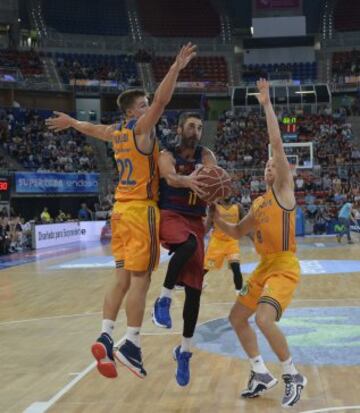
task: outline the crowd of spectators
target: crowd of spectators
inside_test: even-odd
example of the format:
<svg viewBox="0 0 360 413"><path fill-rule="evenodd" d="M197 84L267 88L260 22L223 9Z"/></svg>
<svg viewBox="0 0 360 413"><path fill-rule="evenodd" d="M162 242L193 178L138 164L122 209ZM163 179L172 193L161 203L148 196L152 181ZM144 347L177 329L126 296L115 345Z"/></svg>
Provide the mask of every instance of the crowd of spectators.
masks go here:
<svg viewBox="0 0 360 413"><path fill-rule="evenodd" d="M139 80L134 57L129 55L113 56L101 55L74 55L60 54L54 57L59 74L65 84L76 82L81 85L81 80L89 81L88 84L91 85L91 81L107 82L108 86L115 82L121 89L126 89L130 87L140 86L141 84Z"/></svg>
<svg viewBox="0 0 360 413"><path fill-rule="evenodd" d="M332 65L333 83L358 83L360 76L360 50L352 49L354 50L342 52L336 52L333 54ZM354 82L350 79L353 77L358 77L357 81Z"/></svg>
<svg viewBox="0 0 360 413"><path fill-rule="evenodd" d="M294 177L297 202L303 211L309 227L307 232L324 233L327 227L327 223L336 221L338 213L342 205L347 202L352 202L355 210L360 210L360 152L353 144L353 136L351 126L346 120L344 112L340 110L332 114L326 109L316 115L305 115L297 114L298 122L298 137L297 142L313 142L314 150L313 168L303 169L298 169ZM268 139L265 121L258 113L245 113L237 114L228 110L219 120L215 145L215 151L220 165L230 172L234 183L235 199L247 209L254 198L266 190L266 186L263 176L264 167L268 157ZM278 113L279 120L283 117L285 113Z"/></svg>
<svg viewBox="0 0 360 413"><path fill-rule="evenodd" d="M35 111L24 110L19 118L18 113L14 113L10 110L0 110L0 145L7 154L18 162L21 163L26 170L35 171L70 172L90 172L96 170L96 161L93 147L87 141L85 136L77 132L71 128L58 133L54 133L46 128L45 122L45 118L41 116Z"/></svg>
<svg viewBox="0 0 360 413"><path fill-rule="evenodd" d="M19 70L25 78L39 77L44 74L44 67L39 54L35 50L27 51L5 50L0 50L0 67L5 68L15 68Z"/></svg>

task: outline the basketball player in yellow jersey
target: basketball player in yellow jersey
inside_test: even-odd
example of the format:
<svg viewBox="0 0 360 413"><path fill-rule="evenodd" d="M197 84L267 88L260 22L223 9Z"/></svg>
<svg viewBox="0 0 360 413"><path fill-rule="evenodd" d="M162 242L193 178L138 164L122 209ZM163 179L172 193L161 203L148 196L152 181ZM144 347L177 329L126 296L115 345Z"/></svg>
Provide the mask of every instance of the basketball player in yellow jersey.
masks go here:
<svg viewBox="0 0 360 413"><path fill-rule="evenodd" d="M250 277L239 296L230 313L230 321L251 362L251 374L247 389L242 393L243 397L252 398L260 395L273 387L277 382L266 366L259 352L256 335L247 320L254 314L256 323L282 364L285 392L282 401L282 407L292 406L300 400L301 392L308 380L297 371L290 354L286 338L276 323L290 303L299 281L300 267L296 256L295 223L295 202L293 177L284 151L278 122L269 97L269 83L261 78L257 83L259 92L258 99L265 112L273 158L268 160L265 171L265 179L267 186L267 193L255 199L249 212L238 224L228 224L215 213L215 221L224 232L236 239L253 231L255 247L261 258L260 263Z"/></svg>
<svg viewBox="0 0 360 413"><path fill-rule="evenodd" d="M226 259L233 273L233 279L236 291L238 292L242 289L243 279L240 266L240 251L239 242L223 232L215 222L214 228L211 234L204 262L204 274L213 269L221 269L224 261ZM231 199L229 198L218 202L218 203L215 207L220 217L226 222L235 224L238 223L244 214L243 209L240 204L231 203Z"/></svg>
<svg viewBox="0 0 360 413"><path fill-rule="evenodd" d="M98 371L103 375L112 378L118 376L114 356L119 362L127 367L137 376L143 378L147 375L143 366L140 345L140 330L143 319L146 296L149 287L151 272L157 266L159 257L159 214L157 206L159 184L158 161L158 148L154 131L155 126L172 96L179 73L196 56L196 47L189 43L181 50L158 88L150 106L144 90L127 90L120 95L117 101L119 107L127 119L120 125L95 125L88 122L80 122L62 113L55 112L57 117L46 120L50 129L57 131L72 127L81 132L99 139L112 142L119 173L119 181L115 195L116 202L112 214L112 249L116 264L115 276L111 281L104 300L102 330L101 335L92 347L92 352L97 362ZM126 340L113 355L113 343L112 334L119 309L127 293L126 309L127 323Z"/></svg>

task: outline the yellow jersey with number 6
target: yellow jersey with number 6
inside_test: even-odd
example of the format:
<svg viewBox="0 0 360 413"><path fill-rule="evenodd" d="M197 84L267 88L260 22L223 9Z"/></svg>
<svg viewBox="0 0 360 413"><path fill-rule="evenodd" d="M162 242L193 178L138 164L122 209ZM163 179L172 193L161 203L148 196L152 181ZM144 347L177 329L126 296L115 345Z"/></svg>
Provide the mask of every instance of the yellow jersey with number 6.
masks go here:
<svg viewBox="0 0 360 413"><path fill-rule="evenodd" d="M227 207L225 207L221 205L217 205L216 208L219 213L221 218L226 222L234 224L238 223L240 219L239 212L239 206L236 204ZM215 223L214 228L212 235L218 239L226 241L230 240L234 239L227 235L222 231L221 230Z"/></svg>
<svg viewBox="0 0 360 413"><path fill-rule="evenodd" d="M137 146L134 133L134 129L136 124L136 119L132 119L124 122L117 130L113 132L113 140L112 140L114 155L119 174L119 181L115 193L115 197L116 201L149 200L157 201L159 189L159 175L158 166L159 148L155 138L152 152L148 154L143 153Z"/></svg>

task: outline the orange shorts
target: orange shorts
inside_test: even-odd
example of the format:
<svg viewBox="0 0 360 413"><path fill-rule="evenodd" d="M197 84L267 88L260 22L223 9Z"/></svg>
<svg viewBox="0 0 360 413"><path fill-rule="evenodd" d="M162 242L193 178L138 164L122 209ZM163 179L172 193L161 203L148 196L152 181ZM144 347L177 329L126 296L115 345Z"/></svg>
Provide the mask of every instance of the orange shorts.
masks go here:
<svg viewBox="0 0 360 413"><path fill-rule="evenodd" d="M113 209L111 221L112 233L112 251L116 264L116 268L123 268L130 271L143 272L147 271L150 272L157 268L159 260L159 253L160 249L159 242L159 226L160 216L156 201L145 201L138 201L116 202Z"/></svg>
<svg viewBox="0 0 360 413"><path fill-rule="evenodd" d="M257 304L262 303L268 303L275 307L277 314L277 320L280 320L282 313L290 303L300 278L300 266L297 258L295 254L291 252L279 252L281 253L272 254L262 257L260 262L245 284L238 297L239 302L250 309L256 311Z"/></svg>
<svg viewBox="0 0 360 413"><path fill-rule="evenodd" d="M206 252L204 263L204 267L206 270L217 269L221 269L223 265L225 259L229 262L240 261L240 251L239 242L236 240L222 240L215 237L211 236Z"/></svg>

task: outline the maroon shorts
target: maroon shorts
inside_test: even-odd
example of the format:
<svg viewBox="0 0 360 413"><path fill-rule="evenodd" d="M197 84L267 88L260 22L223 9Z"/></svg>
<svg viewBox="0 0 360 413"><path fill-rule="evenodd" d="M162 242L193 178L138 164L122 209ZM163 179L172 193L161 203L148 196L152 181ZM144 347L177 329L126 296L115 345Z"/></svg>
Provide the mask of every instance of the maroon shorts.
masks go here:
<svg viewBox="0 0 360 413"><path fill-rule="evenodd" d="M184 243L192 233L196 237L197 243L197 248L194 254L182 269L178 277L177 282L202 291L202 286L204 274L204 242L205 230L202 217L192 216L178 213L174 211L166 210L160 210L160 242L164 248L171 249L171 245Z"/></svg>

